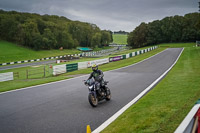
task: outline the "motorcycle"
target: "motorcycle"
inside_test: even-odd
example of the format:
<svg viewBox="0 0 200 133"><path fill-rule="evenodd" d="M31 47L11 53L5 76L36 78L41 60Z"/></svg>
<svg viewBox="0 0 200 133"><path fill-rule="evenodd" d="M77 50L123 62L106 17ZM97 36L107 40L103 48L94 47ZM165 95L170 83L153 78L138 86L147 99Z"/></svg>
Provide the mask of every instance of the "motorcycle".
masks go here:
<svg viewBox="0 0 200 133"><path fill-rule="evenodd" d="M89 92L88 98L89 102L90 103L92 107L96 107L97 106L99 101L101 101L105 99L107 101L109 101L111 98L111 94L110 89L106 86L109 82L108 81L104 81L104 87L100 87L100 91L98 91L96 85L98 83L93 80L95 79L90 79L88 80L84 80L85 85L88 86Z"/></svg>

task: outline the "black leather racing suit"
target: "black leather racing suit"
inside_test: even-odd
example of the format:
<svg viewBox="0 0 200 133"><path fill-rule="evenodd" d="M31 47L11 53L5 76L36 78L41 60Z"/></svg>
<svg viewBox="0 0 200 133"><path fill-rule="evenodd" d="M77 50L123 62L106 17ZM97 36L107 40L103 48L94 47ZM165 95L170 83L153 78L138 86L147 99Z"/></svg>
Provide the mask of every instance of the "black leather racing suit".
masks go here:
<svg viewBox="0 0 200 133"><path fill-rule="evenodd" d="M94 79L96 83L95 83L98 91L100 94L101 90L100 88L105 86L104 83L104 81L103 76L104 76L102 71L100 70L96 70L91 73L89 78L88 79L94 78Z"/></svg>

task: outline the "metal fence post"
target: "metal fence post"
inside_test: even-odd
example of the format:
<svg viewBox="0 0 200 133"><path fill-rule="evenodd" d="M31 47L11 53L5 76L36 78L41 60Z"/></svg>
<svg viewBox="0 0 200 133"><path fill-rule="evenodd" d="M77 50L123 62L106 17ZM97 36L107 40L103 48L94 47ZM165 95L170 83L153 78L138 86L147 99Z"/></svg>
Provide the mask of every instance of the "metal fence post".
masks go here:
<svg viewBox="0 0 200 133"><path fill-rule="evenodd" d="M27 78L28 80L28 68L26 71Z"/></svg>
<svg viewBox="0 0 200 133"><path fill-rule="evenodd" d="M45 64L44 66L44 78L45 76Z"/></svg>

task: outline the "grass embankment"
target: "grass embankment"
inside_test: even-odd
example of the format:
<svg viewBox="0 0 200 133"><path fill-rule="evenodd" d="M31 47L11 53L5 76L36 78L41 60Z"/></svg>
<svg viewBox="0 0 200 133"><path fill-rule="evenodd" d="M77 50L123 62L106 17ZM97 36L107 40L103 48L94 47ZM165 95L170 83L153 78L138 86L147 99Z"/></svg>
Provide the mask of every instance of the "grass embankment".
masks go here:
<svg viewBox="0 0 200 133"><path fill-rule="evenodd" d="M60 50L46 50L36 51L26 48L17 45L9 42L4 41L0 41L0 63L5 63L15 61L19 61L35 59L39 59L49 57L63 55L72 54L76 54L81 52L75 49L71 50L66 49Z"/></svg>
<svg viewBox="0 0 200 133"><path fill-rule="evenodd" d="M35 51L31 49L20 46L13 43L8 42L4 41L0 41L0 63L5 63L19 61L29 60L36 59L40 59L49 57L53 57L63 55L77 54L82 52L76 49L72 49L54 50L45 50ZM105 49L109 49L113 47L104 47L102 48L95 48L94 51L104 50Z"/></svg>
<svg viewBox="0 0 200 133"><path fill-rule="evenodd" d="M53 57L63 55L77 54L82 52L76 49L68 50L70 49L56 50L45 50L35 51L31 49L20 46L10 42L0 40L0 63L5 63L19 61L29 60L36 59L40 59L49 57ZM113 35L113 38L114 42L121 44L126 44L127 35L123 35L117 34L119 35L115 34L117 35ZM111 47L104 47L102 48L94 48L93 51L96 51L108 49L113 48Z"/></svg>
<svg viewBox="0 0 200 133"><path fill-rule="evenodd" d="M87 74L88 74L91 72L91 68L87 68L89 69L84 69L72 72L67 73L57 76L44 78L38 79L22 79L10 81L2 82L0 82L0 92L9 91L7 90L12 90L25 87L41 84L51 82L65 79L73 77L72 75ZM100 67L101 70L106 71L115 69L129 65L130 65L134 63L138 62L149 57L158 53L159 52L163 51L166 48L159 48L152 51L145 53L141 55L126 59L127 60L116 61L118 62L113 62L108 64L102 65ZM22 68L14 69L17 71L18 69L22 69L24 68ZM7 69L6 71L8 71Z"/></svg>
<svg viewBox="0 0 200 133"><path fill-rule="evenodd" d="M188 113L195 103L200 97L200 60L199 62L200 56L200 48L193 47L193 45L189 44L164 44L160 46L175 47L180 47L184 46L185 48L180 58L177 63L173 68L162 81L135 104L126 111L117 119L102 132L105 133L161 133L159 132L167 133L171 133L175 131L175 130Z"/></svg>
<svg viewBox="0 0 200 133"><path fill-rule="evenodd" d="M129 36L122 34L113 34L113 43L120 44L127 44L127 37Z"/></svg>
<svg viewBox="0 0 200 133"><path fill-rule="evenodd" d="M81 52L76 49L68 50L70 49L56 50L45 50L35 51L31 49L20 46L10 42L0 40L0 63L5 63L19 61L30 60L35 59L39 59L43 58L52 57L63 55L77 54ZM118 34L114 34L113 37L114 43L121 44L127 44L126 39L127 41L127 35ZM104 47L102 48L97 48L93 49L93 51L97 51L107 49L113 48L111 47Z"/></svg>

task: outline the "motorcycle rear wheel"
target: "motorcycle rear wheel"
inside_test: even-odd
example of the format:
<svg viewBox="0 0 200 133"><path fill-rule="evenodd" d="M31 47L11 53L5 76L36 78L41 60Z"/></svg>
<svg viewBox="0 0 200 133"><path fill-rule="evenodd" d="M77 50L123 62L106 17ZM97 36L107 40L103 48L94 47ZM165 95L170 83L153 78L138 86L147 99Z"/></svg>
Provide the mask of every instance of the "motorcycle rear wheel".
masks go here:
<svg viewBox="0 0 200 133"><path fill-rule="evenodd" d="M92 107L96 107L98 104L98 100L99 99L95 98L94 94L89 94L88 97L89 103L90 103Z"/></svg>

